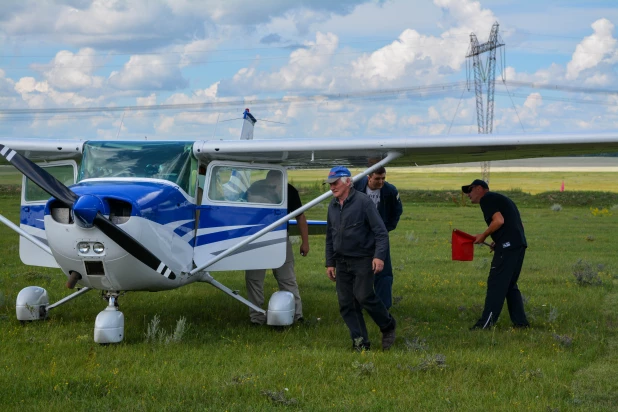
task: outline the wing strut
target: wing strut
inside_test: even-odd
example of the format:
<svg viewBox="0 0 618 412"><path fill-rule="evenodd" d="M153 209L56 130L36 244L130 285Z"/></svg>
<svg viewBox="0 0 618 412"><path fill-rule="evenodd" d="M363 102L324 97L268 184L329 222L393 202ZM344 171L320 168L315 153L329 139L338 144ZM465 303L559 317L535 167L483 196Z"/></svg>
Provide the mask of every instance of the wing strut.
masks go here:
<svg viewBox="0 0 618 412"><path fill-rule="evenodd" d="M230 289L224 285L214 279L208 272L204 272L200 278L200 281L203 282L209 283L215 287L219 289L235 299L236 299L256 311L266 314L266 311L250 302L238 294L238 292Z"/></svg>
<svg viewBox="0 0 618 412"><path fill-rule="evenodd" d="M319 196L293 212L283 217L232 247L198 267L192 270L189 274L193 275L205 269L233 253L248 244L264 235L289 220L301 214L305 211L324 200L332 196L331 190ZM396 152L389 152L385 158L370 167L361 173L353 177L354 182L391 161L401 156L401 154Z"/></svg>

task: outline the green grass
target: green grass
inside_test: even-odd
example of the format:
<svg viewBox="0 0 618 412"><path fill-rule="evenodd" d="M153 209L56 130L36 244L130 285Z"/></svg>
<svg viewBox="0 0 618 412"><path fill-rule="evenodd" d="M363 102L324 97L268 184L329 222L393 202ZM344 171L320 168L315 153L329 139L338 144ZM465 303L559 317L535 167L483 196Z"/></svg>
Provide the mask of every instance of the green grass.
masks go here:
<svg viewBox="0 0 618 412"><path fill-rule="evenodd" d="M100 346L92 342L94 319L107 303L94 291L51 311L50 320L22 325L15 320L15 296L24 287L35 284L46 288L54 301L67 295L64 276L57 270L23 266L18 258L17 234L0 226L0 349L0 404L3 410L229 410L233 411L282 409L301 410L407 410L500 411L504 410L567 411L614 410L618 404L618 385L616 381L618 338L617 294L618 259L616 255L618 212L610 207L617 202L613 193L573 193L557 200L547 194L533 196L522 191L509 192L518 201L530 244L520 281L532 327L528 330L511 330L506 306L495 330L468 332L480 314L491 256L485 248L476 249L474 262L451 262L449 240L452 227L476 234L485 227L479 207L466 204L446 191L403 191L404 215L391 240L397 302L392 311L399 324L397 342L391 351L352 352L348 333L338 313L334 284L323 274L324 239L320 236L311 237L311 253L304 259L296 251L297 273L307 321L283 330L249 326L248 309L207 284L195 284L173 291L153 293L128 293L119 300L125 319L125 341L119 345ZM180 343L147 343L145 333L155 314L161 318L161 327L170 333L182 316L190 327ZM578 286L572 267L580 258L593 264L603 283L599 287ZM16 190L0 190L0 213L18 222L19 197ZM244 278L241 272L212 273L216 279L245 295ZM374 346L379 347L380 334L373 323L367 319ZM310 181L301 191L304 202L317 190ZM318 206L309 212L310 218L324 218L325 208ZM267 275L266 295L276 291L275 280ZM549 207L560 202L564 208L557 213ZM608 208L608 212L593 214L590 208Z"/></svg>

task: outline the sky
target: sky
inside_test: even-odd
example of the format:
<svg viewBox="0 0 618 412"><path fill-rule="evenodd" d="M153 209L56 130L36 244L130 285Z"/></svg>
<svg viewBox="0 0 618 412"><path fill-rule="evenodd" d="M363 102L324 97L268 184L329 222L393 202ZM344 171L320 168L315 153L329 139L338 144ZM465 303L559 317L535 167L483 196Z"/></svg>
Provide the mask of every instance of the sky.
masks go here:
<svg viewBox="0 0 618 412"><path fill-rule="evenodd" d="M479 133L472 59L467 57L472 32L480 43L487 43L493 23L498 23L501 47L496 50L495 95L492 132L496 134L553 133L618 130L618 44L616 37L618 6L615 1L523 0L264 0L257 2L236 0L3 0L0 10L0 138L111 140L144 139L239 139L242 113L247 107L258 120L254 133L255 139L454 135ZM487 83L483 83L483 118L487 118ZM487 52L479 57L484 71L488 68Z"/></svg>

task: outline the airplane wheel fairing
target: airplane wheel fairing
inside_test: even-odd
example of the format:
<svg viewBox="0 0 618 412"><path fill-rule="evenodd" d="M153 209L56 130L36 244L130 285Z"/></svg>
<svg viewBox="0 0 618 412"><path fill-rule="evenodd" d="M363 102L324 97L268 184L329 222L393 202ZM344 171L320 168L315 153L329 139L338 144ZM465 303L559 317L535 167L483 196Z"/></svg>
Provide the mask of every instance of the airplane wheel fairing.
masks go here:
<svg viewBox="0 0 618 412"><path fill-rule="evenodd" d="M30 286L21 290L18 295L16 301L16 315L18 320L23 321L28 321L44 319L47 317L47 312L46 308L49 304L49 299L46 289L36 286Z"/></svg>
<svg viewBox="0 0 618 412"><path fill-rule="evenodd" d="M291 292L285 291L277 291L272 296L269 302L267 314L267 324L273 326L287 326L293 323L295 311L295 303L294 296Z"/></svg>
<svg viewBox="0 0 618 412"><path fill-rule="evenodd" d="M118 343L122 341L124 336L124 315L114 305L114 301L106 309L99 313L95 321L94 336L94 341L101 344Z"/></svg>

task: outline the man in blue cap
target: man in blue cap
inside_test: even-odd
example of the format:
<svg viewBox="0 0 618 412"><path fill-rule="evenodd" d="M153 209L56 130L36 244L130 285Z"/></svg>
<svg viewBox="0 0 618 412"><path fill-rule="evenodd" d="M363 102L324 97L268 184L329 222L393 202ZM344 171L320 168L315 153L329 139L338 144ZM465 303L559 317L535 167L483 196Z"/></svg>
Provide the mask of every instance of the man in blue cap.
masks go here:
<svg viewBox="0 0 618 412"><path fill-rule="evenodd" d="M474 244L482 244L488 236L492 237L491 247L494 253L487 282L487 289L484 309L480 319L472 326L471 330L488 328L496 323L506 299L511 320L515 328L525 328L530 326L525 313L522 297L517 285L527 246L523 225L519 212L514 202L504 195L490 191L487 182L476 178L471 184L462 186L462 192L467 194L472 204L480 204L488 228L482 233L475 235Z"/></svg>
<svg viewBox="0 0 618 412"><path fill-rule="evenodd" d="M354 188L361 193L366 193L374 203L383 221L388 232L395 229L399 221L403 211L402 204L397 190L395 186L385 181L386 177L386 168L380 167L367 176L354 183ZM392 296L393 274L390 251L387 253L383 271L375 275L374 286L375 292L389 310L392 305Z"/></svg>
<svg viewBox="0 0 618 412"><path fill-rule="evenodd" d="M396 323L384 304L374 291L374 276L383 270L386 257L389 249L388 242L388 232L375 206L369 197L353 189L350 171L341 165L331 169L325 183L329 184L334 197L328 207L325 255L327 276L335 282L341 316L349 329L354 349L359 350L371 349L362 309L366 310L382 332L382 349L387 350L394 344Z"/></svg>

